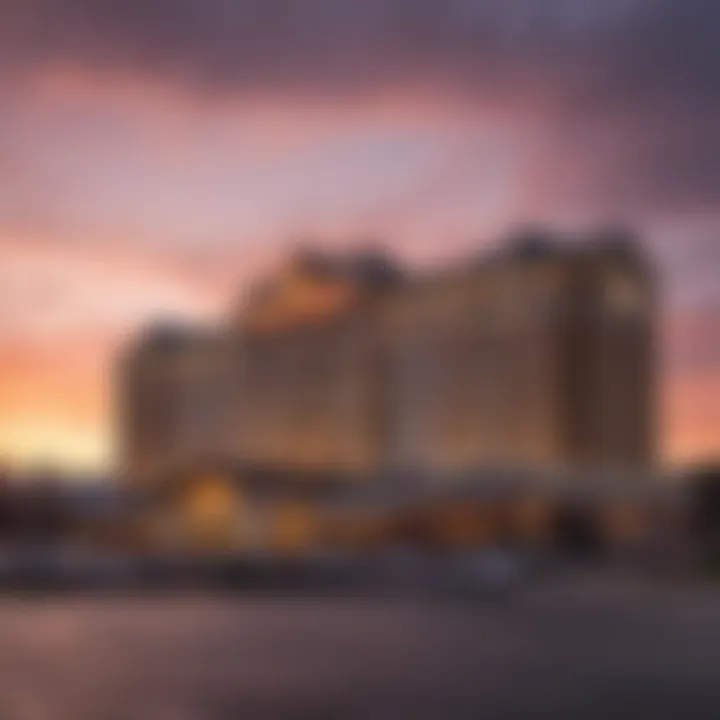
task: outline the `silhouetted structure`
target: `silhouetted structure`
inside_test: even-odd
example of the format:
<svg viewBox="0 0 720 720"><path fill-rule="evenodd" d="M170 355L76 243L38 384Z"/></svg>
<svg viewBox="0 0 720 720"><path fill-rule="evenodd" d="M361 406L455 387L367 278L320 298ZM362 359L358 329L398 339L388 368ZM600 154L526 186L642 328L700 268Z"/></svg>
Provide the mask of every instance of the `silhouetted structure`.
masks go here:
<svg viewBox="0 0 720 720"><path fill-rule="evenodd" d="M697 469L692 472L689 481L689 487L691 511L690 515L691 531L701 550L716 564L720 561L720 465L708 465Z"/></svg>

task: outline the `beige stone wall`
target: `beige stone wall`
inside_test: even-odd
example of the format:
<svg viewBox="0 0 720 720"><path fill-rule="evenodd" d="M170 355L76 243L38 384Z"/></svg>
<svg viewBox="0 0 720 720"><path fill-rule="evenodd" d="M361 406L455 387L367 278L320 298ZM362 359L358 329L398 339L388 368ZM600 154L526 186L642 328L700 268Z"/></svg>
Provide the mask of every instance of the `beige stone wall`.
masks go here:
<svg viewBox="0 0 720 720"><path fill-rule="evenodd" d="M146 483L158 479L166 473L204 461L211 461L226 456L229 443L229 415L231 403L228 345L224 336L211 337L204 335L200 337L188 336L171 349L148 342L138 344L123 363L118 394L120 432L122 440L123 471L133 482Z"/></svg>
<svg viewBox="0 0 720 720"><path fill-rule="evenodd" d="M602 285L603 301L602 322L599 331L599 353L601 360L598 382L600 399L598 441L601 454L608 464L619 467L643 466L651 462L653 451L653 419L656 411L652 406L655 382L653 360L654 350L653 327L655 311L653 293L642 273L634 268L611 268L605 268L599 281Z"/></svg>
<svg viewBox="0 0 720 720"><path fill-rule="evenodd" d="M557 305L562 302L562 275L555 266L530 267L508 264L420 285L389 300L383 322L388 382L388 413L393 420L386 458L392 464L428 467L441 470L494 464L511 465L539 465L555 463L561 450L557 386L558 320Z"/></svg>
<svg viewBox="0 0 720 720"><path fill-rule="evenodd" d="M175 362L141 351L125 363L122 369L119 403L122 464L122 473L132 483L143 483L156 476L181 449L179 424L180 420L179 406L181 391L180 374Z"/></svg>
<svg viewBox="0 0 720 720"><path fill-rule="evenodd" d="M574 465L645 463L649 457L652 413L652 298L639 298L642 270L611 253L561 251L530 258L511 253L477 265L467 264L434 277L416 277L378 291L351 278L314 274L292 265L262 287L240 311L228 332L209 342L207 336L183 342L181 351L168 355L141 346L124 370L124 462L134 476L157 474L162 469L204 458L220 457L275 467L349 471L412 467L439 473L497 465L552 470Z"/></svg>
<svg viewBox="0 0 720 720"><path fill-rule="evenodd" d="M567 379L565 390L567 455L576 466L597 466L619 469L636 469L649 466L653 459L655 408L655 345L654 341L656 306L652 279L647 267L607 251L579 258L570 267L569 295L572 308L564 351L566 357Z"/></svg>
<svg viewBox="0 0 720 720"><path fill-rule="evenodd" d="M372 461L373 441L370 415L372 402L372 358L370 352L368 329L360 317L353 315L328 322L270 334L251 334L244 337L244 347L238 367L240 389L235 428L236 446L239 456L250 461L283 467L331 469L362 469Z"/></svg>

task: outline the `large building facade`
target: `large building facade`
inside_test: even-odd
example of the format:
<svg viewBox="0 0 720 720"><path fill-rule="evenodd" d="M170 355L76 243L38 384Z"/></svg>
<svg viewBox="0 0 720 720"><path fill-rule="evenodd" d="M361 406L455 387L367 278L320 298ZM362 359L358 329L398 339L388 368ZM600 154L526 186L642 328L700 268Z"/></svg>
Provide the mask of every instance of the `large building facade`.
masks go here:
<svg viewBox="0 0 720 720"><path fill-rule="evenodd" d="M652 267L636 242L614 233L574 242L528 233L492 253L431 273L408 273L378 254L337 257L311 251L298 253L270 277L258 282L225 322L213 329L163 325L149 328L128 347L119 364L118 398L122 471L129 483L151 499L150 542L193 547L237 547L285 551L325 543L375 544L423 534L450 542L480 542L495 534L547 533L551 518L574 513L589 500L611 526L633 536L648 508L642 486L627 479L647 477L654 461L656 284Z"/></svg>
<svg viewBox="0 0 720 720"><path fill-rule="evenodd" d="M206 461L273 469L364 474L387 470L437 473L492 468L559 471L591 468L632 469L647 467L653 460L655 283L651 269L636 243L611 237L561 245L543 237L528 236L493 254L433 274L407 276L383 258L369 255L337 259L310 252L298 254L274 277L259 283L221 332L158 327L149 331L127 352L121 367L121 421L124 470L134 478L149 478Z"/></svg>
<svg viewBox="0 0 720 720"><path fill-rule="evenodd" d="M225 454L228 447L233 405L232 343L226 334L203 328L195 328L163 323L147 329L127 348L118 365L116 404L120 427L119 446L123 474L135 483L146 484L199 464L214 461Z"/></svg>

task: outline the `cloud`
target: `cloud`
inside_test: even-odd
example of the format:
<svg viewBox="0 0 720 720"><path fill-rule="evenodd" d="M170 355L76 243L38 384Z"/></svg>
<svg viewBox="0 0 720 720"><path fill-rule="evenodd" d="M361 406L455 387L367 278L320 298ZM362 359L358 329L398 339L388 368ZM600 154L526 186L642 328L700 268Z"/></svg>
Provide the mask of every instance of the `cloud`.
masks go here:
<svg viewBox="0 0 720 720"><path fill-rule="evenodd" d="M525 81L535 78L573 85L576 103L597 106L595 91L628 99L662 93L662 88L681 89L686 97L705 93L716 78L718 56L712 23L720 14L712 0L518 0L367 0L361 4L352 0L124 0L3 0L2 45L14 71L54 61L72 61L99 69L148 73L206 87L224 87L238 91L272 87L350 89L408 81L450 83L464 92L482 92L501 86L512 74Z"/></svg>
<svg viewBox="0 0 720 720"><path fill-rule="evenodd" d="M720 21L720 6L711 0L460 0L141 0L2 0L0 33L5 81L17 81L56 65L69 65L109 76L130 76L171 84L207 97L282 95L286 98L328 97L337 102L417 93L484 109L496 104L536 113L539 123L547 123L555 142L548 143L562 178L555 191L581 202L602 198L617 208L675 206L681 211L710 206L720 189L720 142L715 131L720 118L720 48L714 33ZM576 181L578 164L591 175L579 188Z"/></svg>
<svg viewBox="0 0 720 720"><path fill-rule="evenodd" d="M476 232L501 230L513 220L629 219L649 229L667 277L673 307L667 343L669 372L682 379L676 418L691 416L708 429L717 420L703 416L704 388L717 381L717 238L720 227L720 42L720 4L711 0L0 0L0 314L10 318L0 350L4 397L15 397L14 407L38 410L51 394L61 406L78 372L95 378L87 409L101 393L102 357L127 328L162 309L190 310L224 305L237 281L252 274L281 246L261 247L298 230L335 236L367 231L401 243L415 243L414 257L429 257ZM9 244L8 234L24 235L25 251Z"/></svg>
<svg viewBox="0 0 720 720"><path fill-rule="evenodd" d="M179 252L175 257L125 250L121 247L85 246L22 238L0 238L0 463L7 457L22 463L44 459L62 460L76 467L107 465L111 461L112 411L112 368L117 353L141 323L160 317L214 318L220 305L225 303L216 268L205 268Z"/></svg>

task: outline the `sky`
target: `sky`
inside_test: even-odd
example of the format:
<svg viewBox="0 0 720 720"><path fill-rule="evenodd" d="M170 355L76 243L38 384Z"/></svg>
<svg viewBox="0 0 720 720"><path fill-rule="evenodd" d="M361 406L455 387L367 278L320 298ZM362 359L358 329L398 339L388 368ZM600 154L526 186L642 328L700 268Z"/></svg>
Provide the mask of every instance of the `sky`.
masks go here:
<svg viewBox="0 0 720 720"><path fill-rule="evenodd" d="M293 243L310 241L340 249L369 241L382 243L408 263L433 264L475 252L520 226L539 223L579 233L599 224L627 224L640 232L662 275L661 442L663 459L677 463L720 454L720 92L720 5L714 0L202 0L0 0L0 458L14 465L53 463L75 470L106 470L113 462L111 359L136 328L156 317L216 318Z"/></svg>

